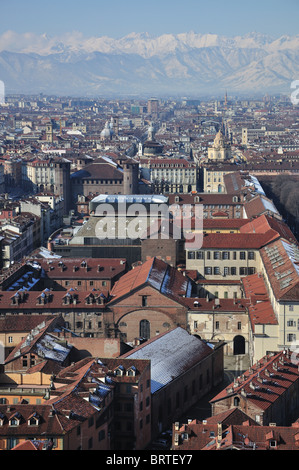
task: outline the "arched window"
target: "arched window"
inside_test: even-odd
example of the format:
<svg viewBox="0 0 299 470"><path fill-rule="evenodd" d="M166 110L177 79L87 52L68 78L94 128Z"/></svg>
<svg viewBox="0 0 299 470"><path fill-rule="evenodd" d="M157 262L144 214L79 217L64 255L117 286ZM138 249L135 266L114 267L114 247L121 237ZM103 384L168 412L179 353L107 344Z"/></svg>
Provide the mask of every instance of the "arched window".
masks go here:
<svg viewBox="0 0 299 470"><path fill-rule="evenodd" d="M234 355L245 354L245 340L243 336L239 335L234 337Z"/></svg>
<svg viewBox="0 0 299 470"><path fill-rule="evenodd" d="M234 406L237 406L235 407L239 406L240 399L238 398L240 397L234 397Z"/></svg>
<svg viewBox="0 0 299 470"><path fill-rule="evenodd" d="M151 338L150 337L150 322L147 320L145 319L140 321L140 326L139 330L140 337L147 339Z"/></svg>

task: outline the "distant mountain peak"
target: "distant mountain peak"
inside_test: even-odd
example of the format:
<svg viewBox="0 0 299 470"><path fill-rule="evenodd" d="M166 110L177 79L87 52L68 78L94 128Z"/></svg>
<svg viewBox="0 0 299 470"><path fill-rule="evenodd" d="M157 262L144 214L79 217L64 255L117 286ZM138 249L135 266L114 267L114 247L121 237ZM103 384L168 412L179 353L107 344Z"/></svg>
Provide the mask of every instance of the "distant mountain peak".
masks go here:
<svg viewBox="0 0 299 470"><path fill-rule="evenodd" d="M284 35L276 39L258 32L252 32L241 36L227 37L212 33L204 34L191 31L175 34L169 33L153 36L146 32L133 32L121 38L111 38L107 36L84 37L80 32L69 33L60 38L50 37L45 33L38 36L30 35L22 36L12 32L0 36L0 78L5 82L7 93L29 93L42 92L58 94L108 94L120 92L137 94L150 93L159 94L180 93L184 94L214 93L222 89L234 92L260 91L269 93L289 91L291 82L299 77L299 35L293 36Z"/></svg>

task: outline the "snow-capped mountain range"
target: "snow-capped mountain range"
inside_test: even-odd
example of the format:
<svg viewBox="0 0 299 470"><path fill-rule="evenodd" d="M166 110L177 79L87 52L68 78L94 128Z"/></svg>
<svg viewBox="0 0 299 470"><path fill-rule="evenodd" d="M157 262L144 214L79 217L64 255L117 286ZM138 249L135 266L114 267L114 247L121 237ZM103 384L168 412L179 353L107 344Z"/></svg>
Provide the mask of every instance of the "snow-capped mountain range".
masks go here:
<svg viewBox="0 0 299 470"><path fill-rule="evenodd" d="M177 94L188 96L192 95L223 94L226 89L230 94L251 93L291 93L290 87L292 82L299 79L299 35L274 38L258 33L253 33L242 36L225 37L214 34L200 34L192 32L177 34L165 34L154 38L146 33L132 33L122 38L116 39L105 36L85 38L79 33L69 33L61 37L37 36L29 33L21 35L10 31L0 36L0 78L5 84L6 93L39 93L75 96L143 95L148 94L159 96Z"/></svg>

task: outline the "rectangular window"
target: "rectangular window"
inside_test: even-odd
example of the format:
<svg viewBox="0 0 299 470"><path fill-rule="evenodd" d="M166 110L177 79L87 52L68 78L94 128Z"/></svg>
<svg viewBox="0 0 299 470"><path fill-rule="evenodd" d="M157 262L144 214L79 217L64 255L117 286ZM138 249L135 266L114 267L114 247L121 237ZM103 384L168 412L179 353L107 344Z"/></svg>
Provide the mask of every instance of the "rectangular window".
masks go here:
<svg viewBox="0 0 299 470"><path fill-rule="evenodd" d="M246 258L246 252L242 251L240 253L240 258L241 260L245 260Z"/></svg>
<svg viewBox="0 0 299 470"><path fill-rule="evenodd" d="M145 307L148 305L148 301L147 296L142 296L142 306Z"/></svg>
<svg viewBox="0 0 299 470"><path fill-rule="evenodd" d="M205 275L211 275L212 273L212 267L205 267L204 271Z"/></svg>

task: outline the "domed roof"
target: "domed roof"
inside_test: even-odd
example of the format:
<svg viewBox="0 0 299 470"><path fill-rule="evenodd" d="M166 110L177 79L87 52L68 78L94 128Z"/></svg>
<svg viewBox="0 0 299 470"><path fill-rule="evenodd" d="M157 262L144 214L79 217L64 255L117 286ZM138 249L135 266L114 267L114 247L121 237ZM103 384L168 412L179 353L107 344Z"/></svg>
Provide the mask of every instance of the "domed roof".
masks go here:
<svg viewBox="0 0 299 470"><path fill-rule="evenodd" d="M214 140L214 144L213 146L218 148L221 147L227 147L228 143L224 135L221 130L219 130L216 135Z"/></svg>
<svg viewBox="0 0 299 470"><path fill-rule="evenodd" d="M101 137L109 137L111 136L113 132L110 126L108 121L107 121L104 128L101 132Z"/></svg>

